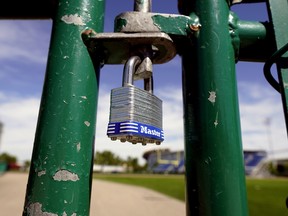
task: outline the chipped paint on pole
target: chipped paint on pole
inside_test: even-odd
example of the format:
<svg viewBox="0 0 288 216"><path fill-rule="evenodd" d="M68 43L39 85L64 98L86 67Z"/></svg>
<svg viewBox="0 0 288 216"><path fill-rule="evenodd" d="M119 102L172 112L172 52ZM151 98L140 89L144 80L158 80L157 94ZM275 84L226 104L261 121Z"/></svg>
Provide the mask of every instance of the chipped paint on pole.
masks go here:
<svg viewBox="0 0 288 216"><path fill-rule="evenodd" d="M198 35L190 39L194 41L191 46L186 48L182 55L183 79L184 121L185 147L186 195L186 215L205 216L248 216L244 165L241 138L239 107L238 101L235 68L235 54L232 40L230 35L228 22L229 18L229 6L226 0L215 0L211 1L195 0L179 0L179 11L192 14L196 13L199 18L201 28L196 28Z"/></svg>
<svg viewBox="0 0 288 216"><path fill-rule="evenodd" d="M92 61L85 45L82 40L81 33L88 29L98 32L103 32L104 0L87 0L83 1L59 0L57 13L53 19L53 25L44 85L41 102L35 138L24 207L23 215L39 216L43 215L52 216L66 216L89 215L91 190L93 155L96 120L96 113L98 94L98 85L100 66L100 62Z"/></svg>

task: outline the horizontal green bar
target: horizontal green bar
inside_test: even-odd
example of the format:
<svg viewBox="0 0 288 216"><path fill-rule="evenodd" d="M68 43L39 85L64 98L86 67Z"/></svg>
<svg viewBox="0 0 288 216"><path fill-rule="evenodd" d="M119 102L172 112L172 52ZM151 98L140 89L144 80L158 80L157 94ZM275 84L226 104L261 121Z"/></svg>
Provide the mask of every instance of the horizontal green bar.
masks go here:
<svg viewBox="0 0 288 216"><path fill-rule="evenodd" d="M240 40L240 48L239 53L238 60L244 61L265 62L275 51L275 44L271 43L272 39L273 31L270 23L267 22L263 23L259 22L243 21L238 21L237 25L237 29Z"/></svg>
<svg viewBox="0 0 288 216"><path fill-rule="evenodd" d="M266 0L231 0L229 1L233 4L246 3L257 3L266 2Z"/></svg>

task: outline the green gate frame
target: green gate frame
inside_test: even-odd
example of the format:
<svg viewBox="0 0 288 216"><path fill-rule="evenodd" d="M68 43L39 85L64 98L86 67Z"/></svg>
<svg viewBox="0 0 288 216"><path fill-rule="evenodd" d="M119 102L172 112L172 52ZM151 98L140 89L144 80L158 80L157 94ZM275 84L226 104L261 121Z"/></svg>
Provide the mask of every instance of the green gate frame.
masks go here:
<svg viewBox="0 0 288 216"><path fill-rule="evenodd" d="M285 45L288 41L288 0L213 0L209 1L197 0L178 0L178 10L184 16L177 20L172 17L164 20L155 19L162 32L166 33L172 37L181 36L182 40L175 40L176 46L180 47L184 40L186 48L178 50L182 60L185 151L186 181L186 215L248 216L246 190L237 87L235 72L235 64L239 61L267 62L265 72L268 79L281 94L287 127L288 82ZM81 34L88 29L98 33L103 31L103 24L105 0L81 0L77 1L65 0L32 0L22 1L5 1L0 9L0 19L53 19L53 25L45 81L42 96L27 188L23 215L89 215L90 203L97 101L98 97L99 75L101 67L100 50L96 49L91 54L83 42ZM230 8L235 3L255 3L266 2L270 21L265 23L239 20L236 14L231 13ZM279 83L268 73L273 63L277 64ZM170 23L179 21L180 31L176 33Z"/></svg>

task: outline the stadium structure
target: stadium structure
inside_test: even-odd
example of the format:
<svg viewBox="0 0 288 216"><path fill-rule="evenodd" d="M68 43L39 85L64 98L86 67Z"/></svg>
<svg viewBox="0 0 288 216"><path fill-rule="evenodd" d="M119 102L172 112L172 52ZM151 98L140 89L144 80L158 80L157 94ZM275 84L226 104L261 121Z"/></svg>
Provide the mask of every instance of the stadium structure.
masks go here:
<svg viewBox="0 0 288 216"><path fill-rule="evenodd" d="M258 166L265 161L266 163L267 156L267 152L263 150L244 150L244 156L245 170L245 174L248 175L252 175L254 170L254 174L257 167Z"/></svg>
<svg viewBox="0 0 288 216"><path fill-rule="evenodd" d="M156 149L158 150L154 150L148 151L143 154L143 158L146 160L147 164L147 171L153 173L183 173L185 172L184 159L184 151L171 151L168 149Z"/></svg>
<svg viewBox="0 0 288 216"><path fill-rule="evenodd" d="M185 173L184 150L176 151L171 151L168 149L158 149L156 150L151 150L144 153L143 156L147 163L147 171L152 173L165 174L181 174ZM243 150L243 154L245 166L245 174L248 175L256 174L255 170L260 171L259 168L255 169L262 164L266 164L267 159L267 155L266 151L260 150ZM262 169L261 173L263 173Z"/></svg>

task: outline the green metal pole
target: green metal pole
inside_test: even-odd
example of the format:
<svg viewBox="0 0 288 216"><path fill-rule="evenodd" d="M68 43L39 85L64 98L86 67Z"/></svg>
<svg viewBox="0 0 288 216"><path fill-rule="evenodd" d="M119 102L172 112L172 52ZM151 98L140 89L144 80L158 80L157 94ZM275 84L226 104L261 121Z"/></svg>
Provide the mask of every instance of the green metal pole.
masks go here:
<svg viewBox="0 0 288 216"><path fill-rule="evenodd" d="M81 33L87 29L92 29L97 32L103 31L104 6L105 0L84 0L80 1L60 0L56 14L54 18L45 80L40 108L29 177L27 188L23 215L51 215L85 216L89 215L90 204L94 141L98 92L100 64L92 63L86 47L82 42Z"/></svg>
<svg viewBox="0 0 288 216"><path fill-rule="evenodd" d="M276 49L280 49L285 45L288 43L288 29L287 31L288 23L288 4L287 0L268 0L267 3L268 12L270 21L273 25L274 35L274 40L276 45ZM278 63L277 61L277 68L279 84L280 91L282 99L283 109L285 118L286 126L286 130L288 133L288 90L287 86L288 80L288 71L287 66L284 66L279 63L281 63L280 58ZM287 52L281 57L283 57L287 58L288 55ZM288 61L285 58L284 62Z"/></svg>
<svg viewBox="0 0 288 216"><path fill-rule="evenodd" d="M182 5L185 9L190 8L189 14L193 12L199 17L201 28L194 28L195 34L192 44L182 55L183 81L184 119L185 149L186 177L186 214L195 216L199 215L204 216L244 216L248 215L244 166L241 139L240 121L239 112L235 71L235 58L228 25L229 7L226 0L215 0L211 1L195 0L182 0Z"/></svg>

